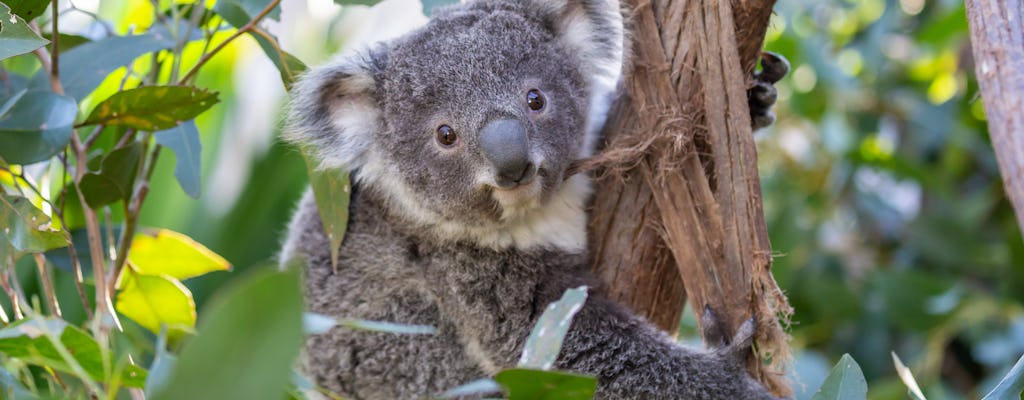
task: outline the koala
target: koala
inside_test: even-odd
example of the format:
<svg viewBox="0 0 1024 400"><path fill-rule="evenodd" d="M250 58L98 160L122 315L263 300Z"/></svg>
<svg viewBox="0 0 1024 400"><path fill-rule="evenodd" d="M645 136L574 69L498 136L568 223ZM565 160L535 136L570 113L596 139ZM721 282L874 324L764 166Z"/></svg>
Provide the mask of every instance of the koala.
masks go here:
<svg viewBox="0 0 1024 400"><path fill-rule="evenodd" d="M286 139L312 154L321 169L344 168L352 173L349 228L341 247L336 271L332 266L330 247L312 195L306 192L290 224L281 260L303 260L305 298L310 311L327 315L437 327L435 335L395 335L337 328L308 338L301 367L320 386L350 399L425 399L515 365L538 316L569 287L596 286L588 274L586 204L592 188L586 174L566 174L571 162L592 155L622 69L624 32L619 3L613 0L474 0L437 11L427 26L399 38L362 49L308 72L293 88ZM755 325L749 320L730 341L714 335L717 320L707 311L703 323L716 346L707 349L685 348L639 317L593 290L573 321L555 367L598 377L597 399L774 399L744 368Z"/></svg>

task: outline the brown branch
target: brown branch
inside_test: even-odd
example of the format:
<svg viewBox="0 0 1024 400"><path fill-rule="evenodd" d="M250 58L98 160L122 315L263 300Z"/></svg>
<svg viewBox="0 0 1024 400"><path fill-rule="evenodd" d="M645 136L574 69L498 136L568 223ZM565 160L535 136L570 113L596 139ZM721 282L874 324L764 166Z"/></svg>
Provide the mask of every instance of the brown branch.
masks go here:
<svg viewBox="0 0 1024 400"><path fill-rule="evenodd" d="M976 72L986 113L990 135L1003 178L1006 193L1014 207L1020 229L1024 230L1024 134L1024 54L1024 5L1019 1L995 0L989 1L967 0L966 5Z"/></svg>

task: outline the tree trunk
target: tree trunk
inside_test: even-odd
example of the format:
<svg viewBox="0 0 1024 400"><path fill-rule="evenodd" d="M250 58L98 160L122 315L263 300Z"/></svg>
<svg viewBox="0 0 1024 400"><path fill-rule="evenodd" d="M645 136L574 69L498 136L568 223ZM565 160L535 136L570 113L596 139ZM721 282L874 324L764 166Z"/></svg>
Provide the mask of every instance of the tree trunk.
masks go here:
<svg viewBox="0 0 1024 400"><path fill-rule="evenodd" d="M987 116L989 131L1003 178L1006 192L1014 207L1020 229L1024 230L1024 4L1019 0L967 0L966 4L976 71Z"/></svg>
<svg viewBox="0 0 1024 400"><path fill-rule="evenodd" d="M595 270L610 296L628 305L668 331L674 331L687 296L698 314L707 306L714 310L730 335L745 319L757 318L757 358L772 361L767 367L753 358L748 362L752 372L776 394L790 394L780 370L788 358L787 337L778 319L792 312L770 273L771 253L762 209L760 184L746 93L762 43L774 0L635 0L626 2L633 43L631 65L624 78L624 90L607 124L605 149L589 164L597 167L596 193L590 225Z"/></svg>

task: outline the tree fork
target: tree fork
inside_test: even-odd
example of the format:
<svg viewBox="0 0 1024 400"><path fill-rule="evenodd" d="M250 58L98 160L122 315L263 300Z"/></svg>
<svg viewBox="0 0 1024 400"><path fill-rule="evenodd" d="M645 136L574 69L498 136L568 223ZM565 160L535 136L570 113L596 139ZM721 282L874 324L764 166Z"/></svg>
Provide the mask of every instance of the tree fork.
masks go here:
<svg viewBox="0 0 1024 400"><path fill-rule="evenodd" d="M716 312L730 336L745 319L757 318L756 355L748 364L752 372L777 395L790 394L780 370L789 356L786 334L779 321L792 311L770 272L771 254L761 202L761 191L746 93L763 41L774 0L627 0L627 22L632 32L631 63L624 77L623 91L607 123L605 149L591 162L597 166L597 193L592 207L591 232L594 269L609 295L639 312L667 331L674 331L687 296L698 314L707 306ZM767 366L755 359L771 360Z"/></svg>

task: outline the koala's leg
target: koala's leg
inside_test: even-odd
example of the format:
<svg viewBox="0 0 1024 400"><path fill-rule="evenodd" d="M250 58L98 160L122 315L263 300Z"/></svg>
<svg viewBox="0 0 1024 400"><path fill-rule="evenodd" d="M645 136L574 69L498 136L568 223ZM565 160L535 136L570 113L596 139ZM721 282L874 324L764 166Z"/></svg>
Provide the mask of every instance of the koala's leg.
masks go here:
<svg viewBox="0 0 1024 400"><path fill-rule="evenodd" d="M781 55L771 52L763 52L761 58L762 70L754 74L755 83L753 87L748 90L748 102L751 114L752 125L755 130L768 126L775 122L776 116L771 110L777 100L777 90L773 85L786 75L790 68L789 62Z"/></svg>

